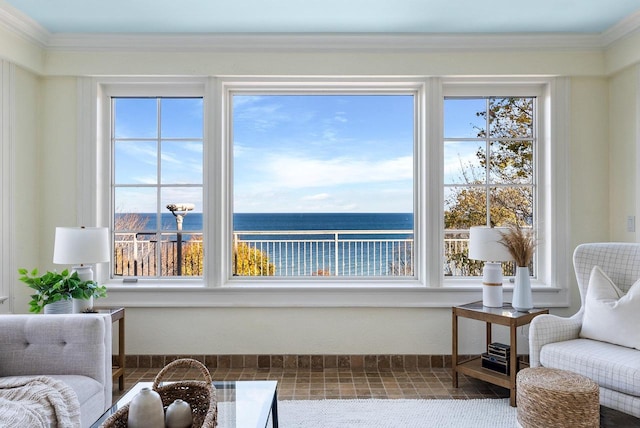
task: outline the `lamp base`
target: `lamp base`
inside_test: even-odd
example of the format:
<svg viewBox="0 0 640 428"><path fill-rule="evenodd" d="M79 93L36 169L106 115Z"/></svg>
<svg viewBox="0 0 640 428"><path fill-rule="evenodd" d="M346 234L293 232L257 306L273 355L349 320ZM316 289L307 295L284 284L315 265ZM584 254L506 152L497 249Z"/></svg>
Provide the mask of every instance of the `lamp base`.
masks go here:
<svg viewBox="0 0 640 428"><path fill-rule="evenodd" d="M73 313L80 313L84 312L93 308L93 296L89 299L73 299ZM77 273L81 281L93 281L93 271L91 265L79 265L73 267L73 271Z"/></svg>
<svg viewBox="0 0 640 428"><path fill-rule="evenodd" d="M492 307L503 307L503 287L502 285L503 279L501 263L486 262L483 269L483 306Z"/></svg>
<svg viewBox="0 0 640 428"><path fill-rule="evenodd" d="M73 266L72 272L77 272L79 278L83 281L93 281L93 271L91 265L76 265L78 266Z"/></svg>
<svg viewBox="0 0 640 428"><path fill-rule="evenodd" d="M503 307L503 289L502 285L489 285L483 284L483 306L490 307Z"/></svg>

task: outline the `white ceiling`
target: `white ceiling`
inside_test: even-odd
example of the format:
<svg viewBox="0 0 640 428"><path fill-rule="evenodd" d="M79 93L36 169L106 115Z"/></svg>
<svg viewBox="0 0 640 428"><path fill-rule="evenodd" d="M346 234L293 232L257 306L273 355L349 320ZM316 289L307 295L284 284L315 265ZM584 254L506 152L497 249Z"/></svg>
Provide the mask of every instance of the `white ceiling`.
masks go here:
<svg viewBox="0 0 640 428"><path fill-rule="evenodd" d="M640 11L640 0L313 0L0 0L0 7L13 12L20 11L51 33L290 33L470 33L601 33Z"/></svg>

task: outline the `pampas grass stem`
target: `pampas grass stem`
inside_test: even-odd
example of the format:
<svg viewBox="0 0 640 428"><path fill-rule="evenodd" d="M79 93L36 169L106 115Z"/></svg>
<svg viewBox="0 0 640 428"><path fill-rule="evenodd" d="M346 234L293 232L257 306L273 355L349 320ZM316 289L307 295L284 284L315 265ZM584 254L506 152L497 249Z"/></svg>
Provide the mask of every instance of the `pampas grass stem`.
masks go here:
<svg viewBox="0 0 640 428"><path fill-rule="evenodd" d="M532 260L536 244L536 242L533 231L530 229L524 229L517 225L511 225L507 233L501 233L501 238L500 243L505 246L513 258L518 267L525 267L529 265Z"/></svg>

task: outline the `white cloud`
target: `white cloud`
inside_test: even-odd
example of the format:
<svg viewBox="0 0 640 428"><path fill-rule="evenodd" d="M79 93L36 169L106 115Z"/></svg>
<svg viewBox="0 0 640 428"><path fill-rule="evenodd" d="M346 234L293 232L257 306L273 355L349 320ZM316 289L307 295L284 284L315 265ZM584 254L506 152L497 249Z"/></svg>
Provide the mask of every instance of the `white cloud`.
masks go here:
<svg viewBox="0 0 640 428"><path fill-rule="evenodd" d="M157 180L155 175L149 175L147 176L134 176L133 178L133 182L136 183L144 184L148 184L152 185L157 184Z"/></svg>
<svg viewBox="0 0 640 428"><path fill-rule="evenodd" d="M183 142L180 147L184 149L186 151L191 152L197 154L202 154L203 152L203 144L199 142Z"/></svg>
<svg viewBox="0 0 640 428"><path fill-rule="evenodd" d="M306 196L301 199L304 201L314 201L325 200L329 198L331 196L327 193L320 193L318 194Z"/></svg>
<svg viewBox="0 0 640 428"><path fill-rule="evenodd" d="M117 150L124 154L128 155L131 159L135 159L135 161L150 165L156 165L157 152L155 143L147 143L125 142L116 144Z"/></svg>
<svg viewBox="0 0 640 428"><path fill-rule="evenodd" d="M341 123L347 123L348 121L349 120L345 117L346 113L344 112L336 112L336 114L334 117L334 121Z"/></svg>
<svg viewBox="0 0 640 428"><path fill-rule="evenodd" d="M264 160L264 163L261 168L264 172L265 180L270 187L299 188L385 182L403 180L411 180L413 176L413 156L403 156L391 159L374 160L358 159L350 157L341 157L325 160L293 156L273 156Z"/></svg>

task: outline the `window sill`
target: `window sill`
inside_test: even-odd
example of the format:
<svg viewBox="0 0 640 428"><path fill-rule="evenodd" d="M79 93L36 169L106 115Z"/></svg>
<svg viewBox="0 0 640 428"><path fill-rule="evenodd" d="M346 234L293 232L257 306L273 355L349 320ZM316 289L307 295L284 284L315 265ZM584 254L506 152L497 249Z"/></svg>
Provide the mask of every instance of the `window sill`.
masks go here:
<svg viewBox="0 0 640 428"><path fill-rule="evenodd" d="M444 308L481 300L482 296L481 286L466 284L447 285L442 287L426 287L414 285L374 286L331 286L267 285L243 285L223 287L206 287L193 285L169 286L158 287L151 283L135 285L121 285L109 287L107 298L101 300L102 305L133 307L348 307L411 308ZM534 304L539 307L569 307L569 292L563 288L541 285L533 283ZM504 302L510 302L512 294L513 286L507 283L504 287Z"/></svg>

